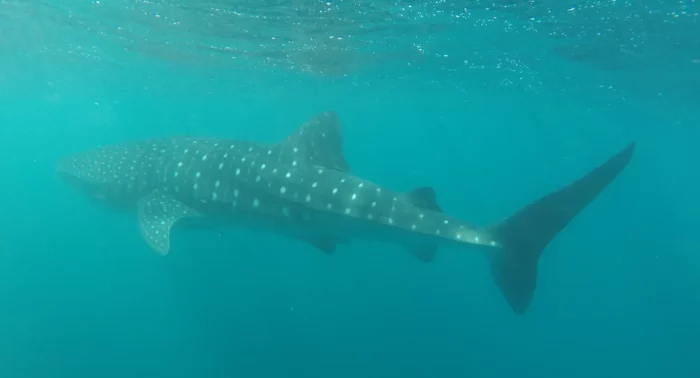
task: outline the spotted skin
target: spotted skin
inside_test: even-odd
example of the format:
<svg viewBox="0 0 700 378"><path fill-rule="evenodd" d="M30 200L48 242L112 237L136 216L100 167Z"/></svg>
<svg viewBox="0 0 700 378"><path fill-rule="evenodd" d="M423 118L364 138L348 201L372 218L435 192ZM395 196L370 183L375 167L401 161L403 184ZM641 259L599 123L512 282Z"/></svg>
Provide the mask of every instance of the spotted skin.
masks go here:
<svg viewBox="0 0 700 378"><path fill-rule="evenodd" d="M427 262L433 260L437 246L483 246L489 260L494 278L512 309L519 314L524 313L534 295L538 257L549 241L627 165L634 150L634 143L577 181L530 204L499 224L485 228L477 228L443 213L437 203L433 189L423 188L408 192L396 192L352 174L343 154L340 128L336 113L325 112L312 119L279 144L267 145L229 139L178 137L156 139L110 146L63 159L58 165L58 174L92 197L118 207L135 210L138 215L141 234L151 248L161 254L169 253L171 232L174 226L186 220L206 219L215 224L263 229L304 241L327 253L333 253L336 244L358 239L365 239L395 243L406 247L419 259Z"/></svg>
<svg viewBox="0 0 700 378"><path fill-rule="evenodd" d="M248 222L267 223L271 226L287 228L284 232L306 237L331 236L341 238L347 237L348 227L359 230L380 227L399 233L416 234L408 239L416 239L415 235L451 241L495 246L496 242L487 234L442 213L414 205L404 193L395 192L346 172L317 165L307 165L299 149L287 151L275 148L217 139L191 138L168 138L110 147L68 159L58 171L85 185L99 199L120 204L138 203L140 199L154 192L166 193L177 203L181 203L196 213L235 223ZM343 218L338 230L332 227L332 221ZM312 225L323 233L304 231ZM146 238L167 237L168 232ZM161 241L153 244L167 246L167 242ZM168 249L159 249L160 253L167 254ZM181 217L190 216L190 212L184 212ZM432 240L423 243L435 244Z"/></svg>

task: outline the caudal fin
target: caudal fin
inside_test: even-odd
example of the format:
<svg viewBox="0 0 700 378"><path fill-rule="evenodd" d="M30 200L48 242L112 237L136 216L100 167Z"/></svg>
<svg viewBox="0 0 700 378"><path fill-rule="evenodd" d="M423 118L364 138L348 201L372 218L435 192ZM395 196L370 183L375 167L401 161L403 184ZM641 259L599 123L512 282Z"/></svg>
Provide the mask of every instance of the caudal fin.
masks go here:
<svg viewBox="0 0 700 378"><path fill-rule="evenodd" d="M632 158L636 145L632 143L624 149L604 163L574 182L549 194L526 206L505 220L490 229L503 248L503 253L490 255L490 265L493 278L513 311L518 314L524 314L533 298L536 287L538 260L543 250L554 237L623 170Z"/></svg>

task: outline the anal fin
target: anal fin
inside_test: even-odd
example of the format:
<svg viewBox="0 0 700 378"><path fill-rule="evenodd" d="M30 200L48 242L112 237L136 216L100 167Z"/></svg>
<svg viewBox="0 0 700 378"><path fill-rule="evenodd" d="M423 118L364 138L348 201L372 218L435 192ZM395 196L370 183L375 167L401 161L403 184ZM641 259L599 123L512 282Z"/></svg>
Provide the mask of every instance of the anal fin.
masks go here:
<svg viewBox="0 0 700 378"><path fill-rule="evenodd" d="M140 233L146 242L153 250L162 255L167 255L170 247L170 235L172 227L180 220L190 217L200 217L199 213L177 200L169 194L161 193L153 193L137 201Z"/></svg>

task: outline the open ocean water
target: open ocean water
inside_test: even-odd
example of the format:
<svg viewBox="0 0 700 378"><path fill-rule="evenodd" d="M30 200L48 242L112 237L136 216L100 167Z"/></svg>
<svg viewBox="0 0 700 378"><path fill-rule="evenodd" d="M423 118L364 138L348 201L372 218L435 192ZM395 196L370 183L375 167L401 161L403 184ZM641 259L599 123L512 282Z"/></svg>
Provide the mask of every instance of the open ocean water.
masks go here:
<svg viewBox="0 0 700 378"><path fill-rule="evenodd" d="M222 377L541 378L700 377L700 263L697 215L700 211L700 3L696 0L354 0L0 0L0 378L218 378ZM314 115L333 109L342 122L345 154L355 174L400 191L431 185L443 210L477 225L488 225L587 172L633 140L638 150L629 167L548 246L540 260L536 297L525 316L514 315L493 283L485 257L478 253L440 252L432 264L423 264L397 245L341 245L331 257L306 244L272 235L236 230L219 234L204 230L175 232L170 256L158 256L141 240L135 215L109 211L77 194L54 175L58 158L106 144L170 135L217 136L269 143L280 141Z"/></svg>

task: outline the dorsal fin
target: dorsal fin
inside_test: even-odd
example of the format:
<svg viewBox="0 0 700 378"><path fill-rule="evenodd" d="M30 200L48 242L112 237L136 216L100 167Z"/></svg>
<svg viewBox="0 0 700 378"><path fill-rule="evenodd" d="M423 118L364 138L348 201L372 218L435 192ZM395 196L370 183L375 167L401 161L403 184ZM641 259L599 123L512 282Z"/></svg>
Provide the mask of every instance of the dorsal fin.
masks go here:
<svg viewBox="0 0 700 378"><path fill-rule="evenodd" d="M278 144L280 159L297 160L305 164L323 167L349 173L350 168L343 154L341 128L336 113L332 111L326 111L309 120L285 140Z"/></svg>
<svg viewBox="0 0 700 378"><path fill-rule="evenodd" d="M431 187L421 187L406 193L405 194L414 205L423 208L438 212L442 212L441 208L437 203L435 190Z"/></svg>

